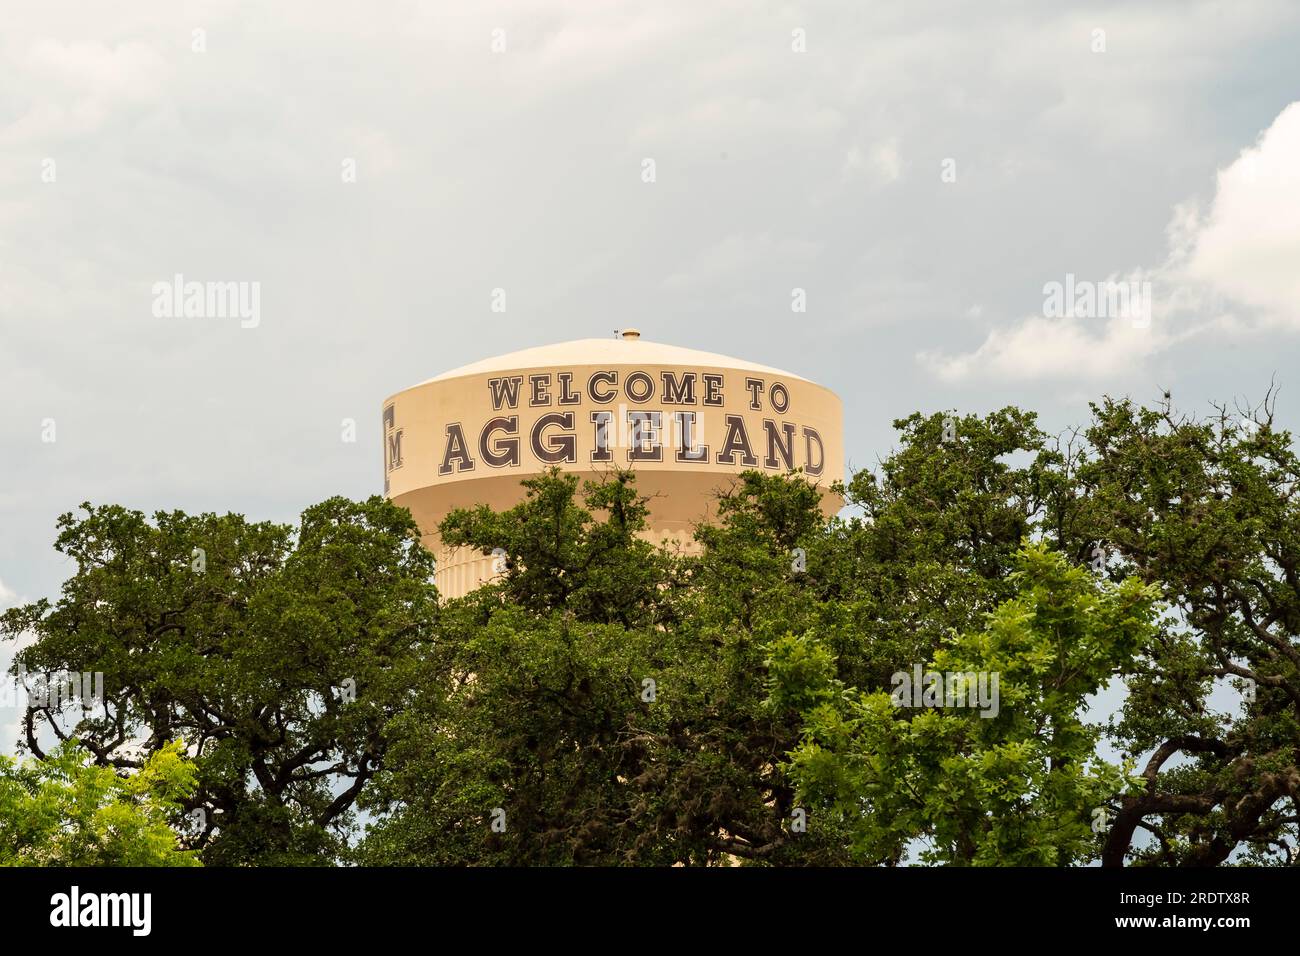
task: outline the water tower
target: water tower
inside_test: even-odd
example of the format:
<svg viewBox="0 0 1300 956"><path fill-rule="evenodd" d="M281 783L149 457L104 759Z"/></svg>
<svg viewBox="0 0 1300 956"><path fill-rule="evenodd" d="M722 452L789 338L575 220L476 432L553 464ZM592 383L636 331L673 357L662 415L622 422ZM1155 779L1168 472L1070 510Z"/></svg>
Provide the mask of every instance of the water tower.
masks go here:
<svg viewBox="0 0 1300 956"><path fill-rule="evenodd" d="M442 597L458 597L492 578L494 559L473 549L443 547L436 526L451 510L485 504L504 511L524 498L520 481L554 467L591 478L616 466L634 469L640 494L651 496L648 538L692 549L692 526L711 517L716 490L728 487L742 471L753 469L776 474L798 468L824 488L823 509L831 516L843 505L828 487L844 477L842 403L832 391L795 374L727 356L642 340L631 328L615 338L580 340L521 350L454 369L391 396L383 404L385 493L413 514L437 563L437 583Z"/></svg>

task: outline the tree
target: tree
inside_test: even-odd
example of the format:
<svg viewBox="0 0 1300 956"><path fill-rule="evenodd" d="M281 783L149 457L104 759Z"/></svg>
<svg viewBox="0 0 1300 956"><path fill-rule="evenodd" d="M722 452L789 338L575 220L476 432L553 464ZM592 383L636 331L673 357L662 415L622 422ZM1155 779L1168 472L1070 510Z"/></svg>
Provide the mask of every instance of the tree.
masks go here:
<svg viewBox="0 0 1300 956"><path fill-rule="evenodd" d="M896 422L901 447L840 489L853 513L826 520L819 487L800 474L743 473L717 495L715 518L695 530L696 552L685 556L643 541L648 506L630 473L614 470L588 483L555 470L526 481L517 507L455 511L439 528L445 543L504 554L504 574L468 596L439 606L411 515L385 502L333 499L306 511L297 529L224 517L97 508L62 519L58 547L78 562L59 599L6 612L0 634L34 636L15 663L31 671L103 671L108 691L102 707L72 715L53 706L27 709L23 744L40 758L49 739L79 739L100 767L133 770L177 736L191 742L198 787L182 808L204 808L208 825L191 843L208 863L355 862L374 864L900 864L922 845L924 862L953 864L1296 864L1300 832L1300 462L1267 407L1246 426L1224 412L1204 422L1107 398L1085 430L1051 441L1031 413L1008 407L985 415L916 414ZM894 706L895 675L914 670L998 677L999 710ZM1091 697L1107 685L1127 693L1121 714L1104 728L1085 720ZM349 845L357 808L371 815L363 840ZM1118 762L1099 757L1103 741L1124 754Z"/></svg>
<svg viewBox="0 0 1300 956"><path fill-rule="evenodd" d="M644 845L638 827L639 781L647 769L645 750L635 732L654 705L642 701L642 679L663 649L655 647L654 631L580 621L557 612L536 616L482 592L445 611L440 640L408 708L387 729L391 741L387 765L362 800L379 817L358 848L361 863L385 865L534 865L672 862Z"/></svg>
<svg viewBox="0 0 1300 956"><path fill-rule="evenodd" d="M150 755L138 770L127 775L94 763L92 754L70 742L59 745L42 760L29 759L22 762L0 755L0 866L199 866L195 852L179 849L172 825L196 787L196 767L184 757L180 742L168 743Z"/></svg>
<svg viewBox="0 0 1300 956"><path fill-rule="evenodd" d="M1080 565L1095 562L1116 583L1132 575L1155 588L1173 612L1126 666L1111 675L1127 693L1123 711L1107 730L1108 742L1139 765L1140 789L1115 793L1106 810L1106 838L1098 856L1105 865L1215 865L1229 861L1292 865L1300 862L1300 541L1296 491L1300 468L1289 433L1275 428L1270 397L1258 409L1218 410L1206 420L1177 414L1168 401L1154 409L1111 398L1093 406L1092 424L1049 445L1028 415L1009 408L982 419L956 419L941 433L939 415L899 421L907 445L874 475L855 475L850 497L866 514L830 538L845 556L823 562L839 575L832 584L870 646L846 655L859 672L848 675L843 640L825 632L804 653L827 650L845 687L882 687L881 662L925 659L946 632L967 633L992 606L1009 598L1006 564L1021 537L1046 544Z"/></svg>
<svg viewBox="0 0 1300 956"><path fill-rule="evenodd" d="M44 739L78 740L102 767L138 770L175 738L184 737L197 766L197 790L185 802L186 812L202 808L207 826L189 841L207 864L327 863L341 853L357 796L382 765L386 744L383 729L406 696L410 668L436 627L437 609L431 562L409 513L377 497L360 503L334 498L306 510L298 527L246 522L242 516L158 512L152 524L141 513L107 505L62 516L56 547L77 563L59 598L9 610L0 619L0 634L11 639L30 633L35 640L16 654L15 665L31 672L102 672L105 694L94 708L70 714L42 700L29 703L24 720L25 748L45 759Z"/></svg>
<svg viewBox="0 0 1300 956"><path fill-rule="evenodd" d="M772 646L770 685L774 704L798 707L808 714L803 740L790 759L790 771L814 819L847 820L854 857L861 862L892 865L903 861L912 845L921 845L920 861L956 865L1067 865L1090 859L1098 848L1092 825L1109 800L1130 786L1131 766L1113 766L1094 753L1104 728L1083 722L1088 700L1115 674L1125 672L1155 632L1155 590L1133 579L1107 586L1044 545L1019 550L1009 580L1015 594L990 614L982 628L950 639L922 668L901 670L890 690L847 688L835 677L834 655L812 638L788 638ZM926 695L912 675L930 674Z"/></svg>
<svg viewBox="0 0 1300 956"><path fill-rule="evenodd" d="M366 800L382 819L362 844L365 862L562 862L838 864L850 862L846 833L825 820L803 832L785 756L801 741L804 713L769 701L768 662L775 642L809 635L834 652L835 678L850 684L887 679L900 660L927 660L954 625L975 621L1008 593L1013 556L1049 482L1051 454L1029 415L1005 409L986 418L964 417L946 441L943 415L901 421L906 446L883 465L881 478L860 473L846 492L865 517L829 523L820 510L821 491L802 476L746 472L718 495L715 521L696 530L701 554L677 561L638 540L646 512L630 476L617 473L585 487L584 507L576 502L578 479L555 472L527 482L525 502L499 515L484 507L451 515L442 527L444 541L509 555L504 578L443 609L440 638L408 710L393 724L391 760ZM493 809L505 811L505 833L490 829ZM1029 464L1013 468L1002 459L1023 452ZM654 702L641 699L653 680Z"/></svg>
<svg viewBox="0 0 1300 956"><path fill-rule="evenodd" d="M894 421L902 446L872 470L860 470L848 483L845 500L860 514L832 527L815 556L810 554L811 576L819 582L819 599L839 606L852 623L831 645L843 680L850 686L883 686L902 663L927 660L950 634L978 627L986 614L1013 594L1009 578L1017 553L1026 538L1035 536L1044 506L1060 482L1059 454L1037 426L1035 414L1010 407L984 415L916 414Z"/></svg>
<svg viewBox="0 0 1300 956"><path fill-rule="evenodd" d="M1110 399L1093 406L1094 420L1069 459L1072 482L1053 508L1053 522L1066 530L1061 547L1074 555L1095 547L1109 556L1112 575L1134 574L1158 587L1177 615L1129 682L1130 693L1113 733L1117 745L1130 754L1148 754L1142 773L1143 789L1120 800L1102 856L1103 864L1215 865L1234 860L1295 865L1300 859L1300 498L1300 466L1289 433L1274 427L1270 398L1258 409L1234 414L1224 407L1205 420L1179 415L1168 401L1156 409ZM1229 681L1237 686L1240 696L1225 692Z"/></svg>
<svg viewBox="0 0 1300 956"><path fill-rule="evenodd" d="M581 621L617 623L627 627L653 620L667 609L660 590L669 566L666 557L637 535L646 528L647 501L636 494L633 473L614 469L602 480L583 483L584 507L576 502L579 478L553 468L541 476L523 481L524 502L500 514L486 506L452 511L439 526L445 545L478 547L487 555L498 549L505 553L506 574L501 592L508 599L535 613L562 609ZM606 520L596 521L593 512L606 514Z"/></svg>
<svg viewBox="0 0 1300 956"><path fill-rule="evenodd" d="M554 472L528 482L525 502L499 516L485 509L451 514L442 527L444 540L506 550L512 561L503 579L443 608L439 639L408 709L391 727L390 761L365 801L383 818L364 839L359 858L368 863L507 863L704 864L739 858L793 863L843 861L831 841L789 840L789 787L781 780L780 757L797 739L799 714L775 717L764 705L762 636L769 622L798 612L802 597L792 588L788 544L813 537L824 524L815 490L805 482L750 474L719 499L720 529L699 532L707 552L699 560L679 561L631 536L643 526L645 505L628 474L588 483L579 506L576 479ZM748 602L764 608L756 617L738 623L725 609Z"/></svg>
<svg viewBox="0 0 1300 956"><path fill-rule="evenodd" d="M638 783L648 768L640 727L653 718L642 681L666 667L679 645L662 624L672 616L665 589L671 578L672 559L635 535L645 527L646 501L637 495L632 475L618 472L584 485L579 505L577 477L554 470L524 483L525 501L500 515L486 508L453 512L440 527L444 542L508 554L502 579L446 606L441 613L438 640L424 657L406 708L389 726L390 760L363 802L379 816L357 852L365 863L411 865L672 862L637 831Z"/></svg>

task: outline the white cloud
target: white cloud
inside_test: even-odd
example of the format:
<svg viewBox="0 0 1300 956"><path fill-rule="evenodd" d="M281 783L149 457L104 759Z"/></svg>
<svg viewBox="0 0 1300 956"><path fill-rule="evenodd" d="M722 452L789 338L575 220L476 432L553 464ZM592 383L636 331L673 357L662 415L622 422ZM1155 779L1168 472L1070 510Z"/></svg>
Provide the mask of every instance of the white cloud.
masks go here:
<svg viewBox="0 0 1300 956"><path fill-rule="evenodd" d="M1191 337L1285 325L1300 331L1300 105L1297 101L1283 110L1254 146L1245 149L1233 163L1218 173L1216 191L1209 213L1202 218L1193 202L1175 206L1167 231L1170 248L1166 261L1149 273L1138 270L1117 280L1152 282L1152 320L1149 327L1137 327L1126 319L1028 316L1008 328L994 328L972 352L952 354L930 349L917 354L918 361L942 380L953 383L972 380L1027 381L1046 379L1102 380L1141 369L1150 358Z"/></svg>
<svg viewBox="0 0 1300 956"><path fill-rule="evenodd" d="M1259 309L1268 319L1300 329L1300 101L1287 106L1258 142L1218 175L1216 197L1208 215L1191 238L1191 252L1182 274L1190 281L1203 282L1237 302Z"/></svg>
<svg viewBox="0 0 1300 956"><path fill-rule="evenodd" d="M1072 377L1098 379L1122 370L1136 368L1146 357L1165 345L1165 340L1123 319L1095 320L1030 317L1009 330L993 330L980 347L971 353L948 356L934 352L921 353L921 359L941 380L956 383L976 376L1004 380ZM1103 328L1100 334L1093 329L1099 325Z"/></svg>

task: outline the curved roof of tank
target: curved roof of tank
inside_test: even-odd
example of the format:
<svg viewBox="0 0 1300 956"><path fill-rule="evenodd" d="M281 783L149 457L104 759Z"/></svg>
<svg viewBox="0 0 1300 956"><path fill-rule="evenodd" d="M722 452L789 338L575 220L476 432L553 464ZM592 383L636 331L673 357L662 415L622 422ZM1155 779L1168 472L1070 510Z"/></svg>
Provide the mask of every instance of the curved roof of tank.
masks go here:
<svg viewBox="0 0 1300 956"><path fill-rule="evenodd" d="M462 366L440 374L419 384L423 385L456 378L492 372L534 368L635 363L654 365L716 367L766 373L809 382L805 377L790 372L723 355L635 338L589 338L524 349Z"/></svg>

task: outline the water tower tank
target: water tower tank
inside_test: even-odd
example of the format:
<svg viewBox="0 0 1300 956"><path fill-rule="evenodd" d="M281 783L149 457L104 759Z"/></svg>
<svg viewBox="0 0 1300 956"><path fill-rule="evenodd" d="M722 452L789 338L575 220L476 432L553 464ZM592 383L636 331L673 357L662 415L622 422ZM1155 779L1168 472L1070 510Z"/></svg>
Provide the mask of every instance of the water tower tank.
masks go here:
<svg viewBox="0 0 1300 956"><path fill-rule="evenodd" d="M693 550L692 526L711 517L716 491L727 487L746 469L782 474L797 467L824 488L823 508L829 516L843 505L828 486L844 477L841 401L831 390L792 373L726 356L642 340L636 330L625 330L616 338L586 339L522 350L455 369L393 395L383 403L385 492L393 501L411 510L437 563L437 583L443 598L458 597L494 577L493 558L473 549L443 547L436 526L451 510L484 504L501 511L523 500L521 480L553 467L591 478L616 466L635 470L638 492L651 497L648 537Z"/></svg>

